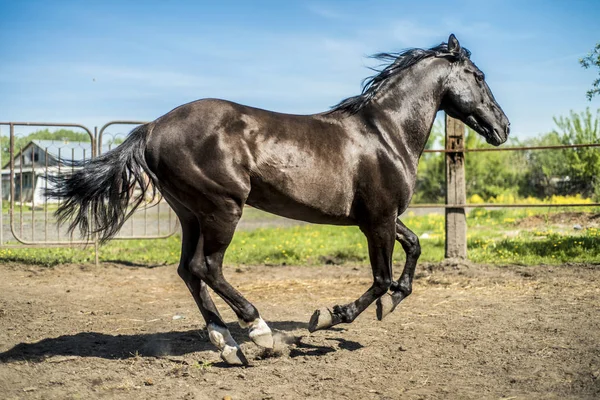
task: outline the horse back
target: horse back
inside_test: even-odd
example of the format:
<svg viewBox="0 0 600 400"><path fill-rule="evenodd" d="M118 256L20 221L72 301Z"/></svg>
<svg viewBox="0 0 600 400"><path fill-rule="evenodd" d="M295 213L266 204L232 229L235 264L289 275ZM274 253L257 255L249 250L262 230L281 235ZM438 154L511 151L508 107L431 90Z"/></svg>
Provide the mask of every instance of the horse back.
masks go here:
<svg viewBox="0 0 600 400"><path fill-rule="evenodd" d="M283 216L317 223L352 224L356 222L355 207L357 203L364 203L365 187L373 187L373 179L381 180L380 161L376 154L379 150L377 144L349 120L338 119L326 114L306 115L283 114L214 99L206 99L184 105L156 120L147 147L147 158L162 159L148 164L164 170L156 172L159 177L161 173L169 180L200 188L206 194L213 195L216 189L255 207ZM200 172L189 175L189 171Z"/></svg>

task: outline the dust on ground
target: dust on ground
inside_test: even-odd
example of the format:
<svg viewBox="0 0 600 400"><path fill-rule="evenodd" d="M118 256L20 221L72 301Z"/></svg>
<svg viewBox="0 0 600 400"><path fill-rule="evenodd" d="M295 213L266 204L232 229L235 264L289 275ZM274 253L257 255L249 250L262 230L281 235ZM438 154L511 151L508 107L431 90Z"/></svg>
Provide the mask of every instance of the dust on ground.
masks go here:
<svg viewBox="0 0 600 400"><path fill-rule="evenodd" d="M546 398L599 398L600 394L600 265L580 264L553 266L486 266L452 261L439 264L420 263L413 294L382 322L377 322L373 305L352 324L310 334L306 325L314 309L355 300L371 283L368 266L279 267L247 266L225 268L226 277L260 309L262 315L278 334L279 349L276 354L259 350L236 324L234 315L220 300L216 301L232 332L251 362L250 368L224 366L209 341L196 306L173 266L148 269L114 265L90 266L66 265L50 269L13 264L0 265L0 395L7 399L221 399L228 395L233 399L387 399L506 398L517 399Z"/></svg>
<svg viewBox="0 0 600 400"><path fill-rule="evenodd" d="M571 228L575 225L579 225L580 229L600 226L600 214L595 214L587 212L550 212L546 214L537 214L520 219L516 224L517 227L529 229L553 225L563 226L567 228Z"/></svg>

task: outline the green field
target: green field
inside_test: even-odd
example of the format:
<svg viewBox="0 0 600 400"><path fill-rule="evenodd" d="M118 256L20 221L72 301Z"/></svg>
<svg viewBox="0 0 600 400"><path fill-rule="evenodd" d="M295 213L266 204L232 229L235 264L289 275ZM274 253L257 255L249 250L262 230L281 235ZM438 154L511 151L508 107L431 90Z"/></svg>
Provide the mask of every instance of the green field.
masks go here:
<svg viewBox="0 0 600 400"><path fill-rule="evenodd" d="M552 264L568 262L600 262L600 230L598 226L600 209L589 208L584 209L499 209L495 210L475 209L468 214L468 253L470 261L486 263ZM327 263L366 263L368 258L365 238L357 227L342 227L319 225L290 225L288 221L281 220L283 226L238 231L226 255L226 264L317 265ZM177 264L180 250L180 238L176 235L166 239L154 240L115 240L100 248L99 261L148 266ZM0 263L9 261L50 266L62 263L94 263L94 250L92 246L86 248L0 248ZM444 216L437 213L421 216L410 215L402 221L421 238L422 250L421 261L441 261L444 254ZM276 225L278 218L254 209L246 209L244 217L245 221L264 221ZM399 263L405 258L401 246L397 244L394 255L395 262ZM574 229L574 225L580 225L581 229Z"/></svg>

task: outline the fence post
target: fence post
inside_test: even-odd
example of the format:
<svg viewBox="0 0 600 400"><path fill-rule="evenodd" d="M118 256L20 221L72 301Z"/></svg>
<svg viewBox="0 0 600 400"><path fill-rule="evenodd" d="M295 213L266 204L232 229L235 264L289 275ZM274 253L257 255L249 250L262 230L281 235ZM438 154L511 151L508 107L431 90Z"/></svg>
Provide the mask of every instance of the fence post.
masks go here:
<svg viewBox="0 0 600 400"><path fill-rule="evenodd" d="M445 153L446 163L446 205L459 204L466 204L466 198L465 171L464 158L464 139L465 127L463 123L446 115L445 120L445 148L448 150L456 150L456 152L449 152ZM467 258L467 235L466 216L464 208L445 208L446 237L445 244L445 258Z"/></svg>

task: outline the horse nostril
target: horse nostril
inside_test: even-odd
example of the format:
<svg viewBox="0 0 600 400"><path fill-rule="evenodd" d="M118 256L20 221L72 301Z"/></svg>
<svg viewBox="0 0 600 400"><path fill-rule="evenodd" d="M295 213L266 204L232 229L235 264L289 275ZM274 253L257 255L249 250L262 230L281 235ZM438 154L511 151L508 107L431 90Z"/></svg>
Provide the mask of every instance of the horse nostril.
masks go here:
<svg viewBox="0 0 600 400"><path fill-rule="evenodd" d="M510 123L508 123L505 130L506 135L508 135L510 132Z"/></svg>

